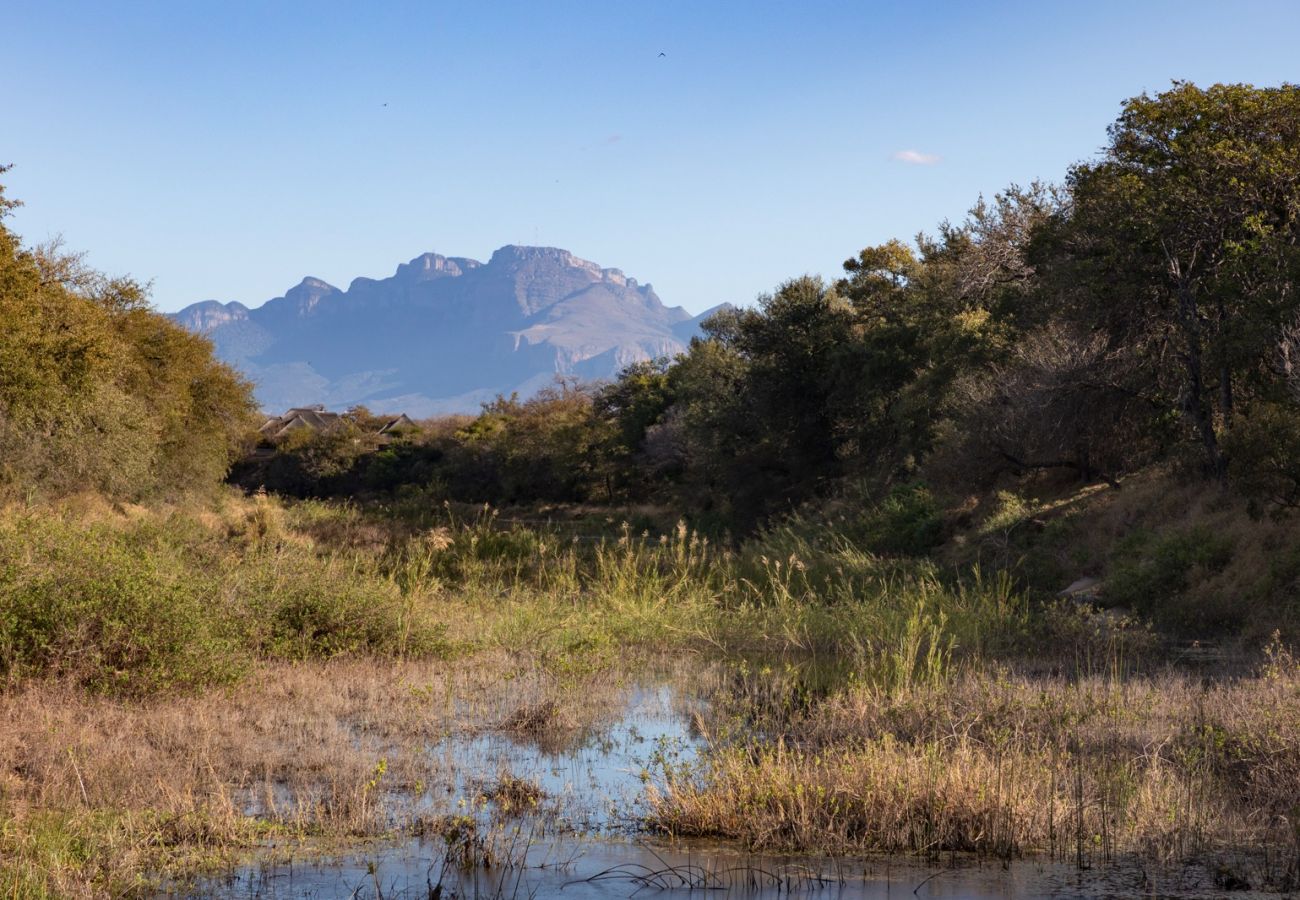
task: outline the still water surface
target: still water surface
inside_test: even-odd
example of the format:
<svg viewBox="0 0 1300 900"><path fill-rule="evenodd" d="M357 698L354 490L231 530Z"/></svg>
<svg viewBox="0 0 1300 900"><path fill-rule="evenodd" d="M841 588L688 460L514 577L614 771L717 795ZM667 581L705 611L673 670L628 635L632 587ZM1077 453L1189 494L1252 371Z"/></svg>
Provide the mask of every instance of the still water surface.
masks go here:
<svg viewBox="0 0 1300 900"><path fill-rule="evenodd" d="M292 898L537 898L556 897L591 900L637 897L741 897L765 900L795 896L867 900L871 898L953 897L974 898L1047 897L1220 897L1208 873L1191 866L1161 870L1131 860L1084 873L1063 862L1027 860L1004 864L954 856L929 864L907 859L834 859L747 854L727 844L665 841L639 831L647 781L661 758L688 763L700 749L690 725L690 702L666 682L629 687L621 715L612 724L563 747L493 732L453 737L432 748L456 774L453 782L419 799L417 809L423 816L468 815L491 839L499 857L510 857L511 863L465 869L445 860L447 843L441 836L408 839L334 857L250 865L191 887L163 892L159 898L214 897L226 900L288 900ZM507 817L491 803L474 802L484 786L506 771L540 786L546 797L528 815Z"/></svg>

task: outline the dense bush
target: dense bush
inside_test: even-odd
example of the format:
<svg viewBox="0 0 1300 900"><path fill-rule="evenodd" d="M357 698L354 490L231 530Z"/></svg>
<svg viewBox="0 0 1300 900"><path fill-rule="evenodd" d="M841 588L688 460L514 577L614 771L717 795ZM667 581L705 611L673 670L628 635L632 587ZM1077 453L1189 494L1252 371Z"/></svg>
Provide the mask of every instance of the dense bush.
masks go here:
<svg viewBox="0 0 1300 900"><path fill-rule="evenodd" d="M35 248L22 248L16 235L0 224L0 461L0 485L57 494L90 489L124 498L214 486L224 476L248 429L253 409L249 384L213 357L211 344L148 308L144 288L131 279L112 279L83 267L79 257L62 252L57 244ZM0 219L11 205L0 186Z"/></svg>
<svg viewBox="0 0 1300 900"><path fill-rule="evenodd" d="M217 585L210 576L189 566L169 546L140 533L125 535L105 526L79 526L48 516L26 515L0 524L0 672L11 679L34 673L65 676L96 690L117 694L140 694L163 688L190 688L237 679L248 662L234 622L213 600Z"/></svg>
<svg viewBox="0 0 1300 900"><path fill-rule="evenodd" d="M226 581L226 590L240 599L245 644L251 651L266 657L297 659L326 658L345 653L411 654L419 657L444 651L443 630L434 623L429 609L372 566L362 566L346 558L318 557L290 547L260 549L245 556Z"/></svg>
<svg viewBox="0 0 1300 900"><path fill-rule="evenodd" d="M1195 603L1185 594L1190 586L1222 570L1232 561L1235 545L1232 538L1203 527L1162 533L1139 530L1123 540L1115 547L1111 571L1105 587L1107 603L1128 607L1154 618L1163 626L1200 633L1239 626L1249 612L1232 598L1206 605Z"/></svg>
<svg viewBox="0 0 1300 900"><path fill-rule="evenodd" d="M943 539L944 529L941 511L930 491L921 483L896 486L860 523L863 543L876 553L923 556L935 548Z"/></svg>
<svg viewBox="0 0 1300 900"><path fill-rule="evenodd" d="M277 515L256 507L242 524L224 534L185 515L149 517L133 524L99 524L60 517L47 511L9 516L0 525L0 677L12 681L36 674L65 677L96 691L117 695L138 695L166 689L190 689L238 680L254 660L324 658L349 653L425 656L444 652L448 647L427 603L389 578L372 558L344 555L318 555L309 544L281 541L282 527L265 521Z"/></svg>
<svg viewBox="0 0 1300 900"><path fill-rule="evenodd" d="M1262 402L1255 405L1225 440L1225 448L1229 461L1229 473L1237 487L1254 503L1257 509L1288 510L1300 509L1300 404L1283 402Z"/></svg>

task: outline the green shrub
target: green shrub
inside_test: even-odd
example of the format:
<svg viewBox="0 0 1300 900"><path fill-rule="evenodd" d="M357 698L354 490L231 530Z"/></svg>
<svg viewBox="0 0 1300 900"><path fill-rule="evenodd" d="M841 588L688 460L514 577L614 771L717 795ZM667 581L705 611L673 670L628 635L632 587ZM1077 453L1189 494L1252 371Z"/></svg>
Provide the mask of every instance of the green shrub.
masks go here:
<svg viewBox="0 0 1300 900"><path fill-rule="evenodd" d="M1222 571L1232 560L1235 544L1229 536L1217 534L1204 525L1163 534L1143 530L1133 533L1116 545L1104 596L1109 604L1128 607L1153 617L1158 623L1177 628L1190 628L1229 624L1221 620L1225 611L1198 608L1187 601L1186 592L1202 578Z"/></svg>
<svg viewBox="0 0 1300 900"><path fill-rule="evenodd" d="M395 582L360 561L341 556L322 558L296 547L284 547L248 553L232 574L226 588L241 599L245 638L252 650L263 657L297 659L326 658L349 653L433 655L445 652L444 629L435 622L418 596L404 594Z"/></svg>
<svg viewBox="0 0 1300 900"><path fill-rule="evenodd" d="M10 680L37 673L69 677L94 690L121 695L136 695L169 688L186 689L233 681L242 674L248 662L230 620L213 601L214 585L203 573L187 568L163 545L141 548L104 526L77 527L55 519L26 516L0 524L0 672Z"/></svg>
<svg viewBox="0 0 1300 900"><path fill-rule="evenodd" d="M1229 473L1235 485L1252 503L1252 509L1300 509L1300 456L1295 452L1300 443L1300 411L1292 404L1259 402L1251 407L1225 439L1225 450L1229 459Z"/></svg>
<svg viewBox="0 0 1300 900"><path fill-rule="evenodd" d="M881 503L873 509L864 522L863 544L875 553L911 556L923 556L939 544L943 538L943 523L938 506L928 488L920 484L908 484L894 487Z"/></svg>
<svg viewBox="0 0 1300 900"><path fill-rule="evenodd" d="M255 658L325 658L347 653L422 656L442 654L449 648L421 585L402 586L379 567L375 559L343 552L322 558L308 543L264 541L244 545L245 534L219 532L181 514L131 524L101 525L72 523L48 513L15 515L0 522L0 677L11 682L34 676L66 677L95 691L126 697L168 690L187 690L239 680Z"/></svg>

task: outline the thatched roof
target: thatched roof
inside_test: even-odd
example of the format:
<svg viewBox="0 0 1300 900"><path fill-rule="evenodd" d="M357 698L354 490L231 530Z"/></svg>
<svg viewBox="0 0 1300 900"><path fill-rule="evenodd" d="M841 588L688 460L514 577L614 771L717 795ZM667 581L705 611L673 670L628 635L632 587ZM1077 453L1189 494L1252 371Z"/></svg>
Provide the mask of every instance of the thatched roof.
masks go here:
<svg viewBox="0 0 1300 900"><path fill-rule="evenodd" d="M398 429L415 427L415 423L407 415L403 413L389 421L380 428L378 434L387 434Z"/></svg>
<svg viewBox="0 0 1300 900"><path fill-rule="evenodd" d="M318 433L325 433L338 427L345 422L356 422L351 415L327 411L322 404L308 407L297 407L287 410L283 415L269 418L259 429L260 433L272 442L277 442L292 433L305 428ZM405 413L386 420L376 433L384 436L405 428L412 428L416 425Z"/></svg>
<svg viewBox="0 0 1300 900"><path fill-rule="evenodd" d="M273 440L279 440L293 432L306 428L316 432L326 432L338 426L342 420L341 414L325 411L323 404L311 407L292 408L283 415L269 419L259 430L264 435Z"/></svg>

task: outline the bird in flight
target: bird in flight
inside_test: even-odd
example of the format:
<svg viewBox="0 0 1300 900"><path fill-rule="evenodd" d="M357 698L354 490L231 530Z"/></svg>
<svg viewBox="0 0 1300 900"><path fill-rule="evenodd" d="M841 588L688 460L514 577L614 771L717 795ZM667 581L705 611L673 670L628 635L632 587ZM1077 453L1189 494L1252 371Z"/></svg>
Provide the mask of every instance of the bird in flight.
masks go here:
<svg viewBox="0 0 1300 900"><path fill-rule="evenodd" d="M661 51L658 55L660 57L666 57L666 53Z"/></svg>

